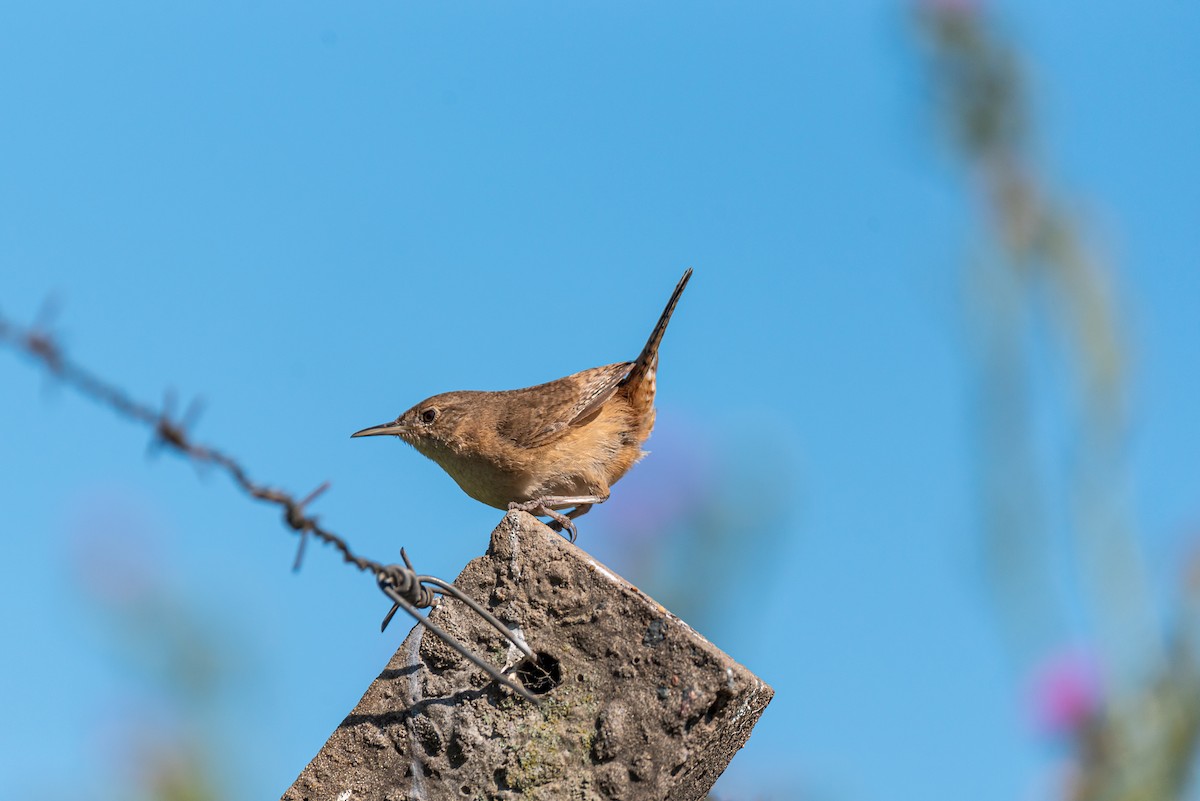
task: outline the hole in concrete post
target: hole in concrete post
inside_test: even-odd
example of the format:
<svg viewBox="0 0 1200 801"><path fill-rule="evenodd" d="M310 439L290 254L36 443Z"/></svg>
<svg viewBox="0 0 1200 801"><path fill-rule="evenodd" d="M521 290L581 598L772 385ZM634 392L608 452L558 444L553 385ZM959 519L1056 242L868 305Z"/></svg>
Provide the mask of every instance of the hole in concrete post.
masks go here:
<svg viewBox="0 0 1200 801"><path fill-rule="evenodd" d="M534 659L525 658L515 669L514 674L530 692L538 695L547 693L562 683L562 672L559 660L547 653L536 653Z"/></svg>

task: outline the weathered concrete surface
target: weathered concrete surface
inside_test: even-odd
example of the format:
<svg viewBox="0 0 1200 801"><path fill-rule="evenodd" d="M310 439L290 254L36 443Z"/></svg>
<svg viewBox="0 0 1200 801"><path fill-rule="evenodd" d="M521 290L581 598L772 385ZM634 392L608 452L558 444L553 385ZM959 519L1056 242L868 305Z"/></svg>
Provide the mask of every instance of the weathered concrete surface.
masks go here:
<svg viewBox="0 0 1200 801"><path fill-rule="evenodd" d="M488 553L467 565L455 583L511 626L517 621L533 650L557 660L560 683L533 705L494 683L422 627L415 627L374 683L283 797L284 801L364 801L538 799L549 801L693 801L701 799L740 748L774 691L662 607L529 515L510 512L493 533ZM519 664L522 654L451 598L432 612L437 623L501 667Z"/></svg>

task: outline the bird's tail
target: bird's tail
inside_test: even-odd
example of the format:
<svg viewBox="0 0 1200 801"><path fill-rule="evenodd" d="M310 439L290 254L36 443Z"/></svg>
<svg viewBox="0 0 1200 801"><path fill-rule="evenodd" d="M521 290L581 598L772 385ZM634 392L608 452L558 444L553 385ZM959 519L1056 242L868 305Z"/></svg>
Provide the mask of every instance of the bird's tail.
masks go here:
<svg viewBox="0 0 1200 801"><path fill-rule="evenodd" d="M647 376L653 377L657 367L658 350L673 312L693 272L692 268L688 268L679 281L642 351L621 384L635 387L643 382Z"/></svg>

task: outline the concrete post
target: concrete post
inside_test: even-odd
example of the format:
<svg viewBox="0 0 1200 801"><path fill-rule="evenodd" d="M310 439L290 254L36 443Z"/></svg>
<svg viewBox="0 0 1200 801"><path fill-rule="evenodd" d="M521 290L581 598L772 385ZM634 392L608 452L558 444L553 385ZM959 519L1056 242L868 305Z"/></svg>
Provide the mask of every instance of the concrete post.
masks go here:
<svg viewBox="0 0 1200 801"><path fill-rule="evenodd" d="M431 613L438 624L499 666L514 667L518 678L541 699L535 705L496 685L420 625L415 627L364 696L283 796L283 801L465 801L521 798L551 801L695 801L702 799L743 744L774 691L661 606L530 515L510 512L492 534L487 554L470 562L454 583L508 624L517 627L540 658L536 666L457 601L446 599Z"/></svg>

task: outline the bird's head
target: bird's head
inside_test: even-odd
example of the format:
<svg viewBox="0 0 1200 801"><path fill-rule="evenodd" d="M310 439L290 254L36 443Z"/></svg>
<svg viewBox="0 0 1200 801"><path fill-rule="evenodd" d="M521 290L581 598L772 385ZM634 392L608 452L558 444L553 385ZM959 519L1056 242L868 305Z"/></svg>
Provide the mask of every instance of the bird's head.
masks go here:
<svg viewBox="0 0 1200 801"><path fill-rule="evenodd" d="M392 422L374 426L355 432L351 437L394 435L413 446L425 455L435 459L447 451L456 451L461 447L471 415L470 396L479 393L461 392L452 392L433 396L408 409Z"/></svg>

